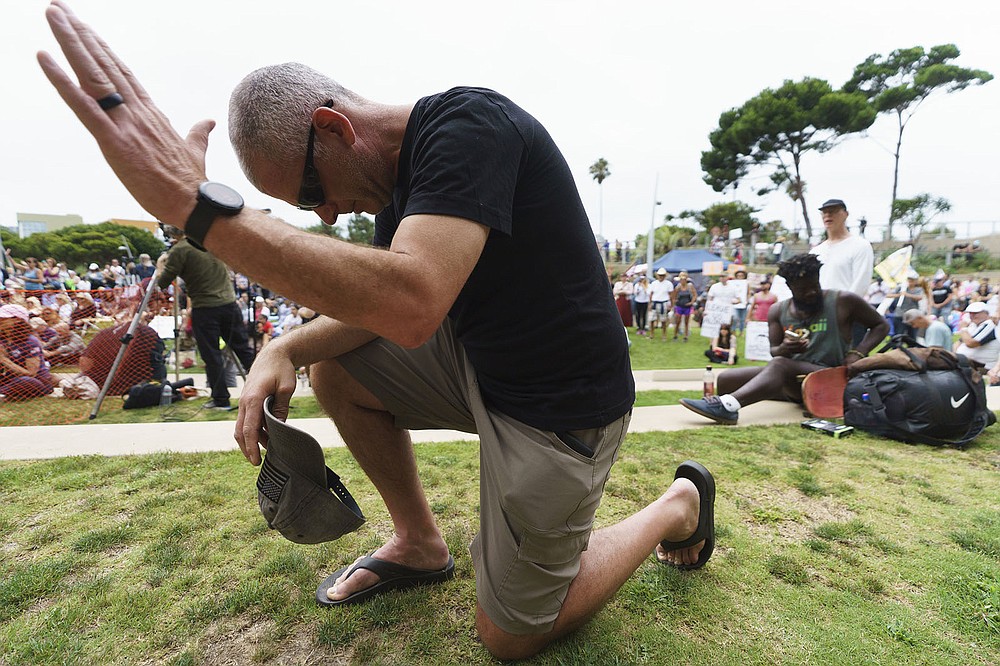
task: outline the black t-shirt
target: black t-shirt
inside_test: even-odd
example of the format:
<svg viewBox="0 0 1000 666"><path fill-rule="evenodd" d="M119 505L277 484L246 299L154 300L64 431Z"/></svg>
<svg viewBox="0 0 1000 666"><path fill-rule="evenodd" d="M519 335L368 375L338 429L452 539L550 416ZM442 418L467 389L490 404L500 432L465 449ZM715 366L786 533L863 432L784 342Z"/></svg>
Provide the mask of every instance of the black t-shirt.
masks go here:
<svg viewBox="0 0 1000 666"><path fill-rule="evenodd" d="M376 217L375 245L388 247L400 221L411 214L444 215L468 219L491 228L484 250L449 313L476 373L488 406L536 428L558 431L601 427L628 412L635 399L626 338L589 222L567 163L542 124L497 92L475 88L458 88L418 100L410 116L400 154L396 185L391 204Z"/></svg>
<svg viewBox="0 0 1000 666"><path fill-rule="evenodd" d="M940 304L944 302L952 291L952 286L950 282L947 282L939 286L935 286L931 291L934 304Z"/></svg>

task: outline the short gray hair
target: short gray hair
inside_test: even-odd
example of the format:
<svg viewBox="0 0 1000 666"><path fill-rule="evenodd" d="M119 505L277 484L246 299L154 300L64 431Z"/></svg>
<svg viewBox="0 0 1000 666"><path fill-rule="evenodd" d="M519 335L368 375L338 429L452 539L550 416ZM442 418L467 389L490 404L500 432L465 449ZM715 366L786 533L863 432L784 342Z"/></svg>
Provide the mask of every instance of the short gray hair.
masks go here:
<svg viewBox="0 0 1000 666"><path fill-rule="evenodd" d="M923 316L922 312L916 309L910 309L903 313L902 320L903 323L909 325L915 320Z"/></svg>
<svg viewBox="0 0 1000 666"><path fill-rule="evenodd" d="M250 73L237 86L231 95L229 111L229 132L231 142L246 176L256 186L260 186L251 167L263 157L274 164L295 163L304 158L308 133L313 111L331 99L335 108L342 109L363 103L364 99L325 75L302 64L291 62L260 68Z"/></svg>

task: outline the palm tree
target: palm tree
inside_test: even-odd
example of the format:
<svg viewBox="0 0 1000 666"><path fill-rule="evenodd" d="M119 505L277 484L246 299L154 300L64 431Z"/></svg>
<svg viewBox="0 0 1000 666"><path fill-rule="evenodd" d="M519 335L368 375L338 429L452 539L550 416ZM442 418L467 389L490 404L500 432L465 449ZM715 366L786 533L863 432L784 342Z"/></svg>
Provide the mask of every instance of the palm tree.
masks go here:
<svg viewBox="0 0 1000 666"><path fill-rule="evenodd" d="M595 163L590 166L589 171L593 178L599 184L599 235L603 237L603 188L600 187L605 179L611 174L607 160L602 157L598 159Z"/></svg>

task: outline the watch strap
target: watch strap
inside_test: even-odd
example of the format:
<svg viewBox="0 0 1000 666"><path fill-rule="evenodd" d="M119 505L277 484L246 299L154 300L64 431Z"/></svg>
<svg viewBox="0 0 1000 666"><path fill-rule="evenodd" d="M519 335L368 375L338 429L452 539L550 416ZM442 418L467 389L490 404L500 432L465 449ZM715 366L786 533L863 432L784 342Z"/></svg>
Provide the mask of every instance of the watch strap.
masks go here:
<svg viewBox="0 0 1000 666"><path fill-rule="evenodd" d="M220 210L208 202L199 197L195 207L187 221L184 232L190 244L197 249L202 251L206 251L204 247L204 239L211 227L217 217L222 214Z"/></svg>
<svg viewBox="0 0 1000 666"><path fill-rule="evenodd" d="M195 206L186 223L184 231L190 244L198 250L205 251L204 240L212 225L219 216L231 216L236 215L243 209L243 201L239 194L228 187L217 183L206 181L199 186ZM213 189L216 195L221 194L230 196L231 201L217 200L213 195Z"/></svg>

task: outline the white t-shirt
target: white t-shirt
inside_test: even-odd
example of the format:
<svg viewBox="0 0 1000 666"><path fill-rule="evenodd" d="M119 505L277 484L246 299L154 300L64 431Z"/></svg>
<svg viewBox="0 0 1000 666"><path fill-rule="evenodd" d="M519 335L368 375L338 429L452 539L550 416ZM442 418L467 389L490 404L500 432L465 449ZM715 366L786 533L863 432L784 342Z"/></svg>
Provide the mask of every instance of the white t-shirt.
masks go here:
<svg viewBox="0 0 1000 666"><path fill-rule="evenodd" d="M717 300L722 303L729 305L733 305L738 296L737 291L734 287L733 282L729 281L726 285L720 282L714 284L709 288L708 297L709 301Z"/></svg>
<svg viewBox="0 0 1000 666"><path fill-rule="evenodd" d="M654 280L649 284L649 289L653 302L664 302L671 299L671 293L673 290L673 284L665 278L662 281L655 277Z"/></svg>
<svg viewBox="0 0 1000 666"><path fill-rule="evenodd" d="M731 279L729 282L729 286L733 287L736 297L740 300L733 305L735 309L746 309L748 305L748 281L743 279Z"/></svg>
<svg viewBox="0 0 1000 666"><path fill-rule="evenodd" d="M827 240L813 248L810 252L819 257L823 264L820 270L820 286L826 290L836 290L851 291L864 298L871 282L874 263L874 254L870 242L860 237L851 235L846 238L838 241Z"/></svg>
<svg viewBox="0 0 1000 666"><path fill-rule="evenodd" d="M883 284L875 281L870 284L870 285L866 292L865 297L869 304L876 308L881 304L884 299L887 292Z"/></svg>
<svg viewBox="0 0 1000 666"><path fill-rule="evenodd" d="M970 323L966 330L980 344L976 347L970 347L963 343L956 349L956 353L962 354L971 360L976 361L990 368L995 365L1000 355L1000 341L996 336L996 327L992 320L987 319L978 325Z"/></svg>
<svg viewBox="0 0 1000 666"><path fill-rule="evenodd" d="M648 303L650 299L649 286L644 286L641 282L634 285L633 290L634 299L636 303Z"/></svg>

